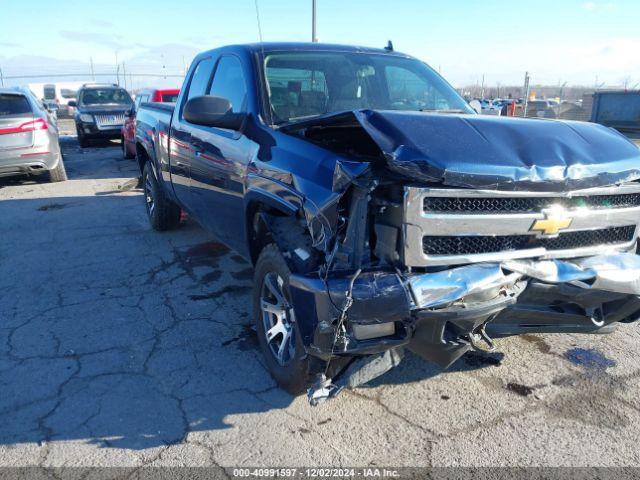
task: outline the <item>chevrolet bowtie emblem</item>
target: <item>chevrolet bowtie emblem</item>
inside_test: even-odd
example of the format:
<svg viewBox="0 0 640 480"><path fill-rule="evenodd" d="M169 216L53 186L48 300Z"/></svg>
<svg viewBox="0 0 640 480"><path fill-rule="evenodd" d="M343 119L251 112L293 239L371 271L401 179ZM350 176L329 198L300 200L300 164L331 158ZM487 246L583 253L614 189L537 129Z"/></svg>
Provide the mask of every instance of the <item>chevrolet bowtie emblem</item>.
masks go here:
<svg viewBox="0 0 640 480"><path fill-rule="evenodd" d="M572 218L566 217L561 213L551 212L543 212L545 219L541 219L534 221L529 231L539 232L539 235L544 236L555 236L562 230L568 228L572 222Z"/></svg>

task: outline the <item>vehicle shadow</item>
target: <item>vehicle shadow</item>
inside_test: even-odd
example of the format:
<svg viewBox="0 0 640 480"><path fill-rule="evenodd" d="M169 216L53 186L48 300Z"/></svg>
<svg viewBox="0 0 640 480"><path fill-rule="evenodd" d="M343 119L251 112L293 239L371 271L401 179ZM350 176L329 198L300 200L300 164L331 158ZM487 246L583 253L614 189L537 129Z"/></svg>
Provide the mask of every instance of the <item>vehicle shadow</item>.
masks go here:
<svg viewBox="0 0 640 480"><path fill-rule="evenodd" d="M84 441L107 448L142 449L183 442L188 433L231 429L233 415L266 412L287 408L295 398L279 390L264 367L252 321L251 296L253 269L241 257L215 241L192 221L171 232L158 233L149 228L141 194L113 191L95 195L0 200L3 229L0 247L0 444L39 443L60 440ZM372 382L370 387L417 382L442 374L442 370L410 354L400 366ZM469 355L455 365L451 372L481 368L499 363L500 357Z"/></svg>

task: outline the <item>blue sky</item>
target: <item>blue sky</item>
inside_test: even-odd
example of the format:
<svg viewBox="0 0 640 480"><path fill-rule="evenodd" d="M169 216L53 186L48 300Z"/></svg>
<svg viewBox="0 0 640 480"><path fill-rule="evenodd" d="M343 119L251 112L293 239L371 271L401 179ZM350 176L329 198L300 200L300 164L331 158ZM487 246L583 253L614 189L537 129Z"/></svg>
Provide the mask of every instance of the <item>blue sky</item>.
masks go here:
<svg viewBox="0 0 640 480"><path fill-rule="evenodd" d="M636 0L587 1L583 0L483 0L432 1L428 0L318 0L318 34L321 41L383 47L390 38L397 49L425 60L456 85L473 84L484 75L486 84L521 83L525 70L530 71L535 82L545 83L594 84L597 75L599 82L613 84L640 82L640 2ZM0 0L0 67L7 73L51 72L71 67L74 62L88 63L90 56L98 67L115 64L116 55L132 70L164 65L173 71L182 69L183 56L187 64L196 52L225 44L257 41L258 33L254 0L127 0L32 0L28 1ZM259 0L263 39L305 41L310 40L311 0Z"/></svg>

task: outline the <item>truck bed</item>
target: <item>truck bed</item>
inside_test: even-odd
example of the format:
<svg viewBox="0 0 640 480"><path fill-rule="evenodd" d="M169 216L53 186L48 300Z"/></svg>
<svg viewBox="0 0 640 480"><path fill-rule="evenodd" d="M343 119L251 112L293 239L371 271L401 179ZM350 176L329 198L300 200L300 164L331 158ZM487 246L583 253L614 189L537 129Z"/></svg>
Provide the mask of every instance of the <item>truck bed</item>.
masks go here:
<svg viewBox="0 0 640 480"><path fill-rule="evenodd" d="M159 102L147 102L142 104L141 103L140 108L145 108L150 109L161 110L166 111L172 113L175 108L176 103L171 103L167 102L163 103Z"/></svg>

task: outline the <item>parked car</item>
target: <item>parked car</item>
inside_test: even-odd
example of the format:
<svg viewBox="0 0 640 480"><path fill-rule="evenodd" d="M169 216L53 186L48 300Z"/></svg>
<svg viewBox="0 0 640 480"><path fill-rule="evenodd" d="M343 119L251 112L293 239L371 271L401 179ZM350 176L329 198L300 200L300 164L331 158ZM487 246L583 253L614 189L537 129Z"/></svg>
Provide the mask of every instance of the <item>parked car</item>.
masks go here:
<svg viewBox="0 0 640 480"><path fill-rule="evenodd" d="M541 99L534 100L529 100L527 103L527 117L550 118L556 118L557 116L556 112L551 102L547 100Z"/></svg>
<svg viewBox="0 0 640 480"><path fill-rule="evenodd" d="M67 116L72 117L74 112L68 105L68 101L75 101L77 96L77 90L87 82L69 81L62 81L54 84L42 83L30 83L27 85L37 98L41 98L47 101L47 103L55 103L58 107L58 117Z"/></svg>
<svg viewBox="0 0 640 480"><path fill-rule="evenodd" d="M160 231L178 227L183 210L254 265L253 318L266 366L280 385L295 394L307 390L312 404L335 395L342 389L363 383L399 364L405 347L445 368L470 349L494 349L493 334L508 335L537 332L607 333L619 322L635 322L640 315L640 258L635 253L640 215L640 151L619 133L597 124L478 116L450 85L422 61L394 51L321 44L264 44L224 47L199 54L192 63L176 104L141 104L136 118L136 138L147 213L152 227Z"/></svg>
<svg viewBox="0 0 640 480"><path fill-rule="evenodd" d="M125 115L124 125L121 130L121 139L123 158L128 159L134 159L136 154L135 141L135 117L136 111L142 103L154 102L163 103L175 103L180 91L179 89L146 89L141 91L135 96L134 105Z"/></svg>
<svg viewBox="0 0 640 480"><path fill-rule="evenodd" d="M55 182L63 181L67 179L66 173L58 139L58 130L55 118L47 109L45 105L39 100L27 89L0 88L0 177L25 174L30 175L48 174L50 181Z"/></svg>
<svg viewBox="0 0 640 480"><path fill-rule="evenodd" d="M479 99L481 106L481 113L485 115L500 115L501 106L489 99Z"/></svg>
<svg viewBox="0 0 640 480"><path fill-rule="evenodd" d="M81 147L87 147L90 140L103 139L117 139L121 137L121 131L124 121L126 112L130 111L133 104L133 100L125 89L116 85L109 85L89 84L81 87L78 92L76 101L69 101L68 106L76 108L74 116L78 140Z"/></svg>

